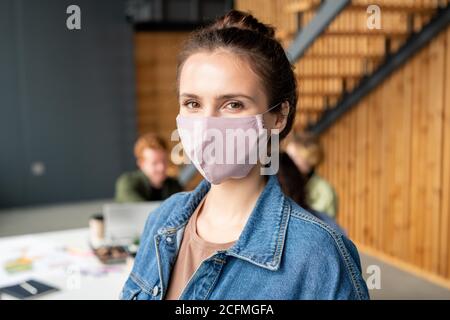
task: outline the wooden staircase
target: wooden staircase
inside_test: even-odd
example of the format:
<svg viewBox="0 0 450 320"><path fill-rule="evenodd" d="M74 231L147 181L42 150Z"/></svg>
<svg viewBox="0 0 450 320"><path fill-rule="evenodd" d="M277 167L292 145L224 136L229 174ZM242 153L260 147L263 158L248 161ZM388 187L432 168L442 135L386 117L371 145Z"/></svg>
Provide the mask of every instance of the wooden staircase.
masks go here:
<svg viewBox="0 0 450 320"><path fill-rule="evenodd" d="M362 80L371 76L388 58L394 54L415 34L419 33L430 21L440 9L447 7L449 1L425 0L352 0L336 17L296 62L296 72L299 83L299 100L297 108L297 115L294 130L303 130L313 127L326 112L338 105L341 100L358 86ZM277 27L277 36L285 48L289 48L296 35L312 21L323 2L318 0L282 0L272 1L250 0L238 0L236 3L237 9L250 11L258 18ZM380 8L381 22L381 29L371 29L367 28L367 22L373 11L368 10L369 6L375 4Z"/></svg>

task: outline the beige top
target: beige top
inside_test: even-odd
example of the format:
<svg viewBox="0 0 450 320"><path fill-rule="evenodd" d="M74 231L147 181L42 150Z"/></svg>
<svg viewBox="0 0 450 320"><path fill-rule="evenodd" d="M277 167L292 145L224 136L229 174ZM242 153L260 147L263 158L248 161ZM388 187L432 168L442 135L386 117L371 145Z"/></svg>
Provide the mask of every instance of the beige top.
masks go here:
<svg viewBox="0 0 450 320"><path fill-rule="evenodd" d="M203 260L204 260L213 254L216 250L225 250L232 246L236 241L225 243L213 243L203 240L197 233L197 229L196 224L198 215L202 207L206 197L204 197L192 215L187 224L176 261L172 271L167 292L165 296L165 300L177 300L186 286L188 282Z"/></svg>

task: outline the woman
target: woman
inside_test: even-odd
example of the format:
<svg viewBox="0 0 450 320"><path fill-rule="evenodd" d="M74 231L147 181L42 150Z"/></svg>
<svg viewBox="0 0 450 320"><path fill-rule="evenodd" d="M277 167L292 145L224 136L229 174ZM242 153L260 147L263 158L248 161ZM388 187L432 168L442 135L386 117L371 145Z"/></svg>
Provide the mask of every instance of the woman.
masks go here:
<svg viewBox="0 0 450 320"><path fill-rule="evenodd" d="M307 202L307 178L300 171L295 163L286 152L281 152L279 158L279 170L277 176L279 180L281 188L285 195L289 197L297 203L298 205L307 210L315 216L343 234L346 234L337 223L325 213L312 209Z"/></svg>
<svg viewBox="0 0 450 320"><path fill-rule="evenodd" d="M261 175L263 163L252 164L248 162L220 163L207 161L197 155L202 152L207 153L209 144L195 140L194 127L200 127L200 138L207 128L223 134L228 129L255 130L260 134L264 128L284 139L292 127L297 100L296 80L291 66L282 47L274 38L274 29L259 22L253 16L237 11L231 11L210 26L193 33L181 51L178 69L178 89L180 108L177 123L183 147L192 161L205 178L194 191L175 194L150 215L143 232L141 244L131 273L121 293L123 299L368 299L367 288L361 276L358 253L352 243L341 234L320 221L283 194L275 175Z"/></svg>
<svg viewBox="0 0 450 320"><path fill-rule="evenodd" d="M327 214L330 218L335 219L338 211L338 198L332 185L318 174L317 175L316 169L323 160L323 151L318 139L313 135L305 133L297 133L293 135L291 140L287 146L286 151L303 175L307 177L306 188L305 186L306 197L306 201L310 207L317 211Z"/></svg>

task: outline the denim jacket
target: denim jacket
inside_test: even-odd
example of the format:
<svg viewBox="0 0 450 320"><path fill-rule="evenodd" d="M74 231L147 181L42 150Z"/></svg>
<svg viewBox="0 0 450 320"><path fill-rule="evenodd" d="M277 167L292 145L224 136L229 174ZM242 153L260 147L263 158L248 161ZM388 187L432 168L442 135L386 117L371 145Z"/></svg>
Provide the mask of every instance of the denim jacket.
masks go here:
<svg viewBox="0 0 450 320"><path fill-rule="evenodd" d="M239 238L231 248L216 252L202 262L191 278L179 298L183 300L273 299L369 299L367 287L362 277L358 252L354 244L338 231L312 215L283 194L276 176L270 176ZM194 191L177 193L162 203L160 207L150 214L145 226L133 268L120 294L120 299L164 300L173 267L180 247L185 227L190 217L201 200L209 190L210 184L204 179Z"/></svg>

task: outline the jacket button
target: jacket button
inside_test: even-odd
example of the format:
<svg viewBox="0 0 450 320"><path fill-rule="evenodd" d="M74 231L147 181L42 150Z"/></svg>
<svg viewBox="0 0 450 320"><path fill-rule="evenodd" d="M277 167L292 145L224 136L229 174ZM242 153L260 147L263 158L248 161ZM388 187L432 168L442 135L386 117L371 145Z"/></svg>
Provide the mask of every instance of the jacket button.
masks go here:
<svg viewBox="0 0 450 320"><path fill-rule="evenodd" d="M152 291L152 295L154 296L157 296L159 293L159 288L156 284L156 287L155 285Z"/></svg>
<svg viewBox="0 0 450 320"><path fill-rule="evenodd" d="M171 237L167 237L166 240L168 243L172 243L172 238Z"/></svg>

